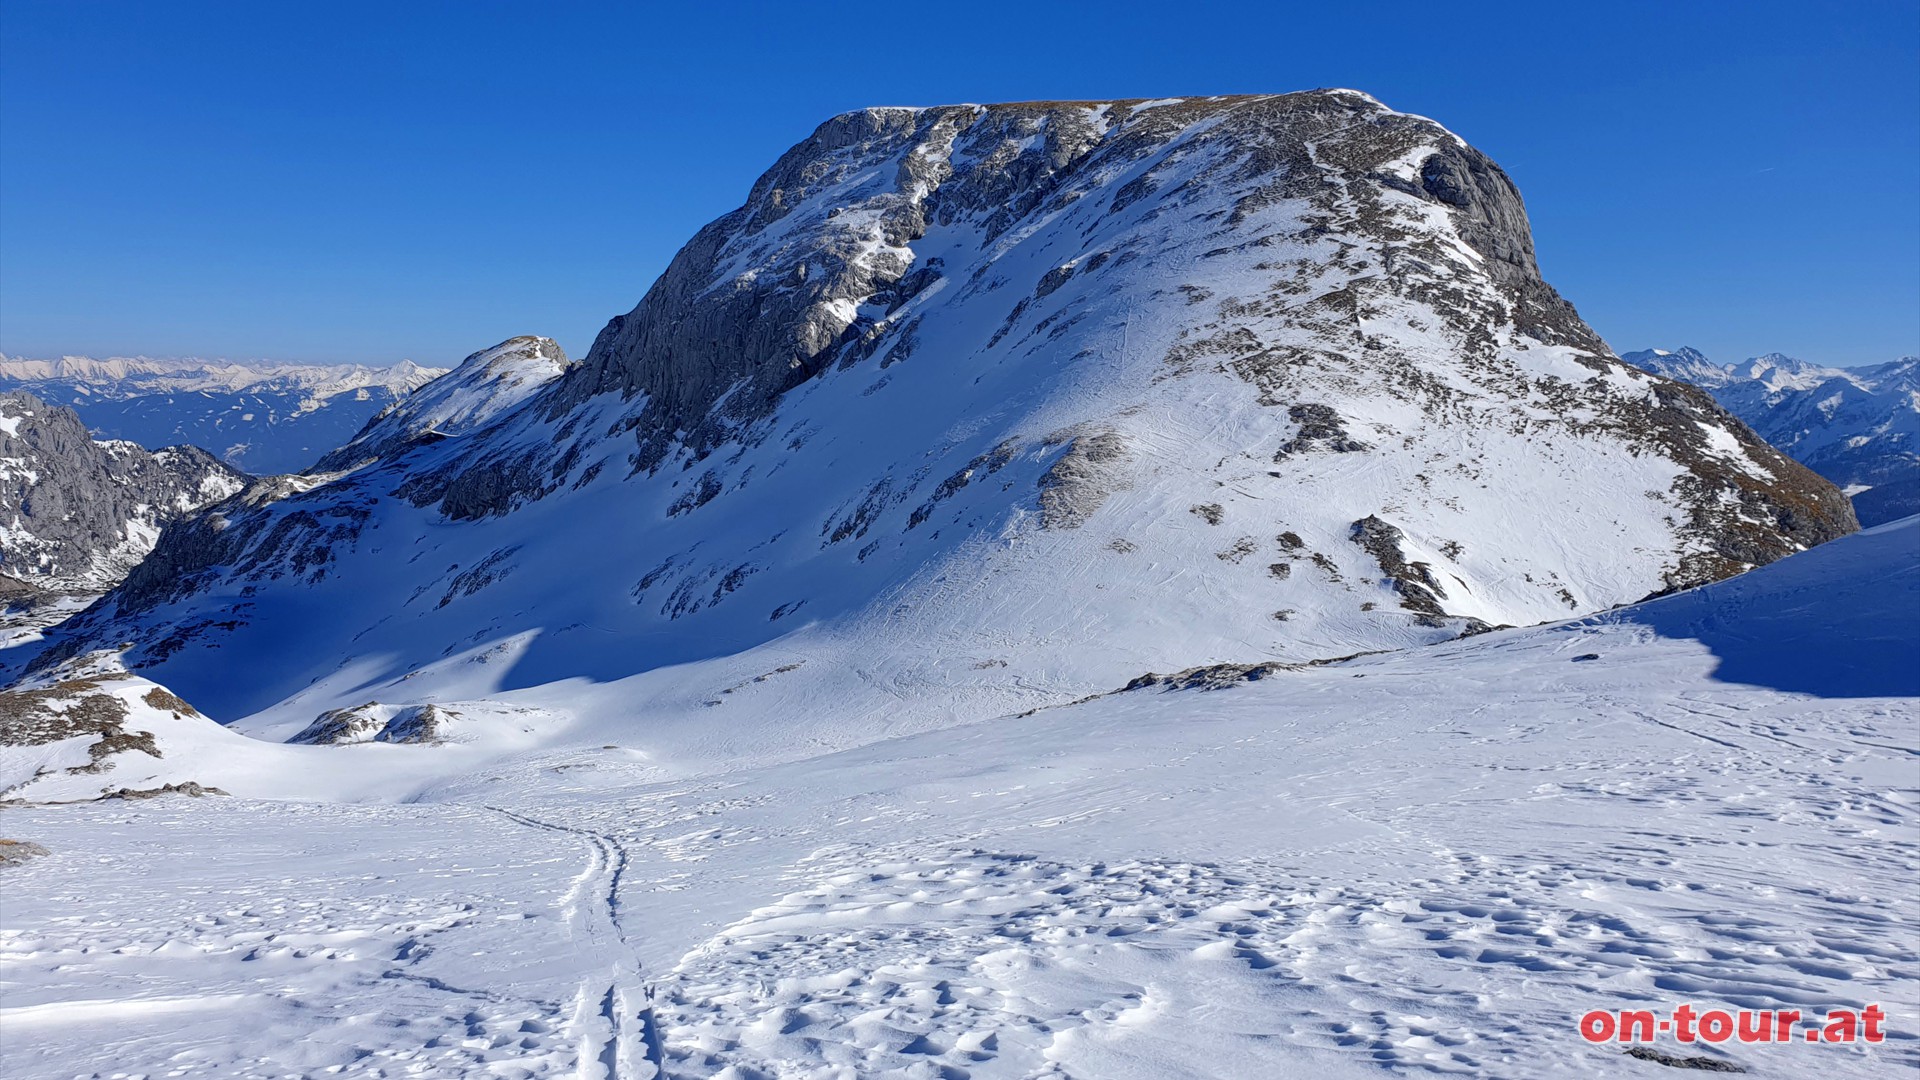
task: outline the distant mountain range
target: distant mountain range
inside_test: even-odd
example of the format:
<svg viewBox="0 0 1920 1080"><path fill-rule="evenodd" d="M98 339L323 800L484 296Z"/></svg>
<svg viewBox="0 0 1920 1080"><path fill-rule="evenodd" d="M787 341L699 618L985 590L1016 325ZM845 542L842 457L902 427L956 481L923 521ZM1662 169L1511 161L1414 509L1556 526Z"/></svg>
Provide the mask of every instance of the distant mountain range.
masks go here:
<svg viewBox="0 0 1920 1080"><path fill-rule="evenodd" d="M1863 527L1920 512L1920 358L1908 357L1868 368L1839 369L1773 353L1735 364L1715 363L1696 349L1655 349L1623 354L1623 358L1644 370L1700 386L1769 442L1842 487L1850 494Z"/></svg>
<svg viewBox="0 0 1920 1080"><path fill-rule="evenodd" d="M184 443L206 448L235 469L258 475L298 472L312 465L321 455L345 443L382 410L444 372L407 361L385 368L358 365L242 364L224 361L68 357L40 360L0 357L0 391L23 390L48 403L72 408L96 436L133 442L150 450Z"/></svg>

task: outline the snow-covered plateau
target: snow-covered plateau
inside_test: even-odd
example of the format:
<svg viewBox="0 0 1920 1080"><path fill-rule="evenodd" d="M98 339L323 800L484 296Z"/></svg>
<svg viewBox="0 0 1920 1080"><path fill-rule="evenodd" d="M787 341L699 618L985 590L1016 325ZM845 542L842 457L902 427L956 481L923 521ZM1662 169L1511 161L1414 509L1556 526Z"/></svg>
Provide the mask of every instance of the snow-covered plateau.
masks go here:
<svg viewBox="0 0 1920 1080"><path fill-rule="evenodd" d="M270 478L173 523L116 590L39 638L0 649L0 889L0 1072L9 1077L1168 1078L1664 1076L1670 1064L1580 1037L1591 1009L1885 1009L1887 1038L1871 1045L1658 1043L1653 1049L1775 1076L1877 1077L1919 1066L1920 518L1861 531L1841 490L1765 443L1700 389L1622 363L1540 276L1518 190L1495 164L1437 124L1339 89L1273 96L865 110L833 118L784 156L576 361L540 336L500 342L392 406L303 474Z"/></svg>

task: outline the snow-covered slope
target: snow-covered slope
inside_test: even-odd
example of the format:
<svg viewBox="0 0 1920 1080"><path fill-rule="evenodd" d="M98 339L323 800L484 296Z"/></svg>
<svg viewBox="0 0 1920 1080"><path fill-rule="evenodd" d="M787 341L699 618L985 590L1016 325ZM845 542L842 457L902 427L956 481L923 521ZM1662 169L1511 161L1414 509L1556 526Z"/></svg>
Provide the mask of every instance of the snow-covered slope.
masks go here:
<svg viewBox="0 0 1920 1080"><path fill-rule="evenodd" d="M356 471L276 502L221 507L179 530L115 596L72 624L47 661L133 641L126 663L245 730L290 737L333 708L465 703L512 693L630 722L666 753L755 755L797 733L828 746L1070 700L1149 671L1272 657L1301 661L1445 639L1488 625L1537 623L1728 575L1853 529L1845 499L1689 389L1621 364L1538 275L1520 197L1499 168L1438 125L1345 90L1279 96L867 110L831 119L760 178L743 207L700 231L632 313L612 320L585 359L541 385L485 382L480 353L449 386L498 388L510 397L444 437L386 440L330 462ZM786 703L739 724L721 721L749 696Z"/></svg>
<svg viewBox="0 0 1920 1080"><path fill-rule="evenodd" d="M207 447L233 467L255 474L290 473L310 468L322 453L341 444L378 412L446 371L405 361L385 369L358 365L242 364L223 361L67 357L45 360L0 357L0 391L18 389L75 410L90 429L107 438L130 441L151 448L182 444Z"/></svg>
<svg viewBox="0 0 1920 1080"><path fill-rule="evenodd" d="M73 411L16 391L0 394L0 574L38 592L99 593L114 585L152 549L164 525L242 490L246 478L194 446L176 446L150 452L128 441L95 441Z"/></svg>
<svg viewBox="0 0 1920 1080"><path fill-rule="evenodd" d="M1689 382L1710 391L1720 403L1768 441L1850 492L1863 523L1876 524L1920 511L1920 358L1909 357L1868 368L1844 369L1827 367L1775 353L1731 365L1717 365L1696 350L1685 348L1673 351L1653 350L1625 354L1624 358L1648 371Z"/></svg>
<svg viewBox="0 0 1920 1080"><path fill-rule="evenodd" d="M419 442L468 435L483 428L496 417L514 408L566 371L571 364L556 342L546 338L520 337L468 356L457 368L381 412L354 437L316 462L317 471L349 469L399 453Z"/></svg>
<svg viewBox="0 0 1920 1080"><path fill-rule="evenodd" d="M1581 1039L1576 1024L1588 1010L1798 1009L1791 1044L1654 1043L1663 1054L1737 1064L1757 1078L1896 1076L1920 1066L1920 949L1911 897L1920 848L1913 747L1920 718L1920 521L1848 537L1727 582L1584 619L1321 666L1163 679L1075 704L830 752L807 746L781 765L736 770L718 758L665 771L645 732L611 718L575 726L549 750L453 764L446 748L373 741L299 747L252 742L180 713L146 684L93 686L126 702L128 744L97 775L86 740L68 741L25 793L209 783L237 796L7 809L5 831L48 852L3 869L0 1073L23 1080L93 1074L613 1077L1089 1077L1162 1080L1405 1075L1665 1077L1666 1068ZM1829 1009L1885 1009L1883 1044L1810 1045L1800 1036ZM788 707L747 685L710 724ZM322 785L391 805L293 802Z"/></svg>

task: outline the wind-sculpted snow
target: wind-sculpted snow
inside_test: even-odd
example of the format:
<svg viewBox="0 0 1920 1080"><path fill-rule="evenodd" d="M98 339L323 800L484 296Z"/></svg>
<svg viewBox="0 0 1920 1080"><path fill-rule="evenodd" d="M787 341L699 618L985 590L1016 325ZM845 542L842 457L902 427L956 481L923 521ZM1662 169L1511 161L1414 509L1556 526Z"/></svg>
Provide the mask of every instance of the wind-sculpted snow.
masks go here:
<svg viewBox="0 0 1920 1080"><path fill-rule="evenodd" d="M1565 617L1726 576L1851 530L1839 493L1756 439L1703 394L1621 364L1539 276L1519 194L1499 168L1441 127L1348 91L1279 96L869 110L834 118L777 162L740 208L700 231L633 311L611 322L578 366L526 338L479 354L325 463L346 473L275 499L253 494L181 524L116 595L66 628L42 663L134 642L124 660L221 719L286 738L331 709L475 700L587 678L605 690L588 708L651 729L703 729L722 742L748 739L724 719L745 697L772 695L795 705L788 722L833 745L1069 700L1151 671L1267 659L1309 661ZM524 355L539 377L488 381L489 356ZM435 410L458 387L460 421Z"/></svg>
<svg viewBox="0 0 1920 1080"><path fill-rule="evenodd" d="M1848 550L1864 571L1841 578L1819 560L1790 560L1766 575L1739 577L1595 618L1597 622L1647 626L1666 637L1697 639L1720 659L1714 678L1827 697L1920 697L1920 559L1920 516L1872 529L1849 542ZM1846 620L1843 632L1806 633L1810 621L1844 611Z"/></svg>
<svg viewBox="0 0 1920 1080"><path fill-rule="evenodd" d="M1147 681L1076 704L830 751L785 724L776 668L729 686L709 725L742 725L741 708L770 715L764 731L799 748L775 766L672 753L657 731L612 719L566 723L544 753L494 734L494 757L454 757L476 746L252 744L258 756L183 747L162 730L154 748L234 795L7 809L6 833L45 852L0 868L9 902L0 907L0 1072L22 1080L100 1074L584 1077L1081 1077L1654 1076L1656 1067L1580 1039L1578 1017L1592 1009L1886 1009L1884 1044L1658 1044L1769 1077L1883 1078L1920 1066L1920 923L1908 902L1920 852L1914 741L1920 687L1904 655L1865 647L1853 676L1899 696L1824 698L1786 689L1800 660L1783 648L1763 680L1730 670L1724 641L1920 642L1910 591L1920 559L1912 521L1834 542L1726 583L1596 617L1310 667L1240 669L1240 679ZM133 776L154 760L137 749L91 780ZM302 801L326 785L389 805Z"/></svg>

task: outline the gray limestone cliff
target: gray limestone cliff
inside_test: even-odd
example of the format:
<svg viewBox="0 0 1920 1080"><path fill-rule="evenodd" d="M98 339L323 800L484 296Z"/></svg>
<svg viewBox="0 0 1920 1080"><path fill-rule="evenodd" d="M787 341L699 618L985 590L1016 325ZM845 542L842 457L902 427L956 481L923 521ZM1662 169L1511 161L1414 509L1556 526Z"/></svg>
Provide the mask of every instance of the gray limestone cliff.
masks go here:
<svg viewBox="0 0 1920 1080"><path fill-rule="evenodd" d="M51 591L101 591L115 583L152 548L164 526L240 490L246 477L197 447L180 446L150 452L130 442L94 440L73 410L48 405L28 393L0 393L0 574L34 588Z"/></svg>

